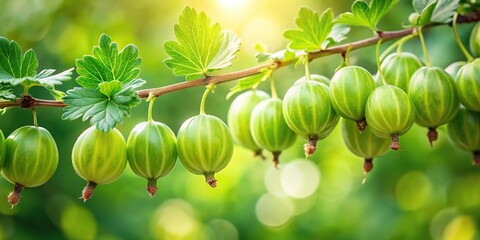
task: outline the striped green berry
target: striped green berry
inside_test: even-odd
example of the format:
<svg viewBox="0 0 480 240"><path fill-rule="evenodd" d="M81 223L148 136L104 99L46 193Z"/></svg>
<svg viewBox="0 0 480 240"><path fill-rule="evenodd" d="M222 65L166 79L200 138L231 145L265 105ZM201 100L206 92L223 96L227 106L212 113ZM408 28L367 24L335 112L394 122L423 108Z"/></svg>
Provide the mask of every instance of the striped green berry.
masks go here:
<svg viewBox="0 0 480 240"><path fill-rule="evenodd" d="M172 130L166 125L159 122L152 121L150 122L143 122L136 125L130 133L127 142L127 156L128 162L132 170L135 174L148 180L147 191L152 198L157 190L156 183L157 179L167 175L171 171L175 164L177 156L176 145L176 139Z"/></svg>
<svg viewBox="0 0 480 240"><path fill-rule="evenodd" d="M456 77L459 71L467 62L463 61L456 61L445 68L445 71L454 79L456 79Z"/></svg>
<svg viewBox="0 0 480 240"><path fill-rule="evenodd" d="M372 76L368 71L361 67L355 66L349 66L342 68L335 73L331 80L329 90L329 94L332 105L335 110L341 117L356 121L360 130L363 131L366 125L365 120L365 105L370 94L374 90L376 86Z"/></svg>
<svg viewBox="0 0 480 240"><path fill-rule="evenodd" d="M324 85L329 86L330 84L330 79L327 77L322 75L316 74L310 74L310 80L312 80L321 83L326 84ZM306 76L304 76L297 80L297 82L304 81L306 80Z"/></svg>
<svg viewBox="0 0 480 240"><path fill-rule="evenodd" d="M205 114L201 114L190 118L185 121L180 128L177 137L177 151L180 160L186 169L195 174L204 175L207 183L212 187L216 187L216 180L213 175L226 167L230 161L233 154L234 147L232 137L225 123L220 119L214 116Z"/></svg>
<svg viewBox="0 0 480 240"><path fill-rule="evenodd" d="M273 161L276 167L279 162L279 156L282 151L290 147L295 143L296 135L288 126L285 120L282 108L282 100L276 98L272 98L260 102L253 110L250 123L250 127L253 138L256 143L273 154Z"/></svg>
<svg viewBox="0 0 480 240"><path fill-rule="evenodd" d="M476 57L480 57L480 22L477 22L474 27L471 33L470 38L470 49L474 56L475 55Z"/></svg>
<svg viewBox="0 0 480 240"><path fill-rule="evenodd" d="M393 85L398 87L407 92L407 91L411 77L415 71L419 69L423 65L421 61L414 54L407 52L398 52L388 55L384 60L381 65L381 70L387 84Z"/></svg>
<svg viewBox="0 0 480 240"><path fill-rule="evenodd" d="M30 188L39 186L47 182L53 175L57 167L59 158L57 146L52 136L45 128L32 126L24 126L11 133L6 140L6 153L5 160L2 171L3 176L10 182L14 184L14 191L8 196L8 200L12 207L19 201L20 193L23 188Z"/></svg>
<svg viewBox="0 0 480 240"><path fill-rule="evenodd" d="M453 120L447 124L447 131L450 138L455 146L463 150L472 152L474 157L473 162L474 165L480 165L480 112L474 112L469 110L462 107L457 114Z"/></svg>
<svg viewBox="0 0 480 240"><path fill-rule="evenodd" d="M252 90L241 94L233 101L229 109L228 114L227 122L234 141L237 144L251 150L255 152L255 156L260 156L264 158L262 154L262 148L255 143L251 134L250 127L250 120L253 109L258 103L271 97L268 94L262 91L258 90Z"/></svg>
<svg viewBox="0 0 480 240"><path fill-rule="evenodd" d="M311 80L303 80L301 79L294 84L287 92L283 100L283 104L282 108L284 117L287 124L295 133L307 139L309 141L305 145L305 154L308 156L314 153L317 141L327 137L335 127L338 122L339 117L331 105L328 90L328 86L323 83Z"/></svg>
<svg viewBox="0 0 480 240"><path fill-rule="evenodd" d="M72 162L75 173L88 182L82 193L82 198L86 201L90 198L97 184L107 184L115 181L122 175L127 163L127 158L126 143L124 138L120 132L115 128L114 128L107 132L99 130L92 126L83 132L75 142L72 152Z"/></svg>
<svg viewBox="0 0 480 240"><path fill-rule="evenodd" d="M3 133L0 129L0 170L2 169L4 164L6 152L6 147L5 138Z"/></svg>
<svg viewBox="0 0 480 240"><path fill-rule="evenodd" d="M455 82L456 87L459 99L462 104L469 110L474 111L480 112L480 58L477 58L472 62L465 64L459 71L456 77Z"/></svg>
<svg viewBox="0 0 480 240"><path fill-rule="evenodd" d="M454 79L444 70L437 67L422 67L413 74L409 87L408 94L415 106L416 114L416 123L429 129L427 135L430 143L437 140L438 136L436 129L439 126L447 123L454 117L458 110L459 104Z"/></svg>
<svg viewBox="0 0 480 240"><path fill-rule="evenodd" d="M350 151L356 155L360 157L364 158L364 170L365 176L364 181L365 181L367 173L373 169L373 158L378 157L384 155L388 151L390 142L388 138L382 138L378 137L371 132L370 127L367 126L363 132L359 131L354 121L343 119L341 125L343 139L345 144Z"/></svg>
<svg viewBox="0 0 480 240"><path fill-rule="evenodd" d="M398 150L400 148L399 137L404 134L413 126L415 119L415 108L409 96L401 89L392 85L385 85L377 88L372 92L368 99L366 106L366 120L371 131L377 136L383 138L387 138L391 137L393 141L390 147L394 150Z"/></svg>

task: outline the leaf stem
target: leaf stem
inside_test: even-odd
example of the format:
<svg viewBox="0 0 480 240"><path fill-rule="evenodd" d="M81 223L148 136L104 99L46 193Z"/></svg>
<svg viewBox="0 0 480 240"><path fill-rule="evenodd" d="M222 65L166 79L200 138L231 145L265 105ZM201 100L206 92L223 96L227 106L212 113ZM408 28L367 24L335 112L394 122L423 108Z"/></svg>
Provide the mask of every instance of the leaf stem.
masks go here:
<svg viewBox="0 0 480 240"><path fill-rule="evenodd" d="M208 94L215 88L215 84L211 83L207 85L206 88L202 97L200 108L200 114L203 115L205 114L205 104Z"/></svg>
<svg viewBox="0 0 480 240"><path fill-rule="evenodd" d="M270 82L271 92L272 98L278 98L276 90L275 85L273 78L270 78Z"/></svg>
<svg viewBox="0 0 480 240"><path fill-rule="evenodd" d="M148 122L151 123L153 122L153 106L156 99L157 98L152 95L151 94L147 100L148 102L149 100L148 115Z"/></svg>
<svg viewBox="0 0 480 240"><path fill-rule="evenodd" d="M419 27L417 32L418 32L420 40L422 47L423 52L425 57L426 62L428 67L431 67L432 65L429 58L428 54L427 49L424 38L422 31L423 31L422 27Z"/></svg>
<svg viewBox="0 0 480 240"><path fill-rule="evenodd" d="M307 81L311 80L310 72L309 67L309 58L308 54L303 56L304 60L305 70L305 80Z"/></svg>
<svg viewBox="0 0 480 240"><path fill-rule="evenodd" d="M470 53L467 50L461 40L458 34L456 24L458 16L458 14L456 11L453 18L452 27L455 38L456 41L460 49L463 53L467 59L468 62L472 62L474 59Z"/></svg>
<svg viewBox="0 0 480 240"><path fill-rule="evenodd" d="M387 83L384 77L383 73L381 69L380 51L380 48L382 43L382 39L380 38L377 43L376 48L376 58L378 73L381 80L383 84L383 85L387 85Z"/></svg>
<svg viewBox="0 0 480 240"><path fill-rule="evenodd" d="M37 115L36 110L35 108L32 108L33 120L35 128L36 127L38 127Z"/></svg>

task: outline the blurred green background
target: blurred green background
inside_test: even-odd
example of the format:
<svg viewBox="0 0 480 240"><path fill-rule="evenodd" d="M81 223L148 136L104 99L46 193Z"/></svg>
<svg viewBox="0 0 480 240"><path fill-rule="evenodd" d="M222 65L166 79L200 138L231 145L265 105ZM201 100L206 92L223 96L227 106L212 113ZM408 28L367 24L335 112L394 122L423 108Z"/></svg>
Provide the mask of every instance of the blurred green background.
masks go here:
<svg viewBox="0 0 480 240"><path fill-rule="evenodd" d="M190 174L178 161L172 173L158 181L159 190L154 198L149 198L144 188L147 181L136 176L128 167L122 177L112 184L98 186L92 199L85 203L78 199L85 183L72 169L70 154L75 140L89 124L79 120L70 122L61 121L62 109L38 108L39 124L50 130L56 140L60 153L59 167L51 180L43 186L23 191L21 202L11 210L5 198L13 186L5 180L0 180L0 218L0 238L9 239L317 239L480 239L480 170L471 166L471 154L454 148L448 139L444 126L439 129L439 140L432 149L426 139L426 130L416 126L401 139L402 150L389 153L375 161L375 168L365 185L361 184L363 176L363 161L346 150L338 126L327 140L319 142L317 152L307 161L303 154L304 139L299 139L296 145L282 154L280 170L274 169L271 162L253 158L252 153L237 146L231 163L217 175L218 187L214 190L204 183L204 177ZM267 44L272 52L281 50L288 44L282 36L283 30L295 27L294 19L300 7L307 6L319 12L331 6L336 15L349 10L353 1L341 0L261 0L193 0L171 1L149 0L90 0L80 1L58 0L1 0L0 35L18 42L24 50L34 48L40 61L40 68L66 69L74 66L75 59L90 53L102 33L108 33L121 47L131 42L138 47L142 58L141 77L148 81L147 88L182 82L183 78L175 77L161 61L166 58L163 41L174 39L173 27L186 4L204 12L215 22L219 22L223 28L234 30L243 41L234 64L222 72L239 70L255 65L254 46L258 41ZM198 113L199 104L204 88L200 87L175 92L162 96L156 101L154 117L170 126L176 133L184 120ZM444 26L428 30L426 36L430 57L436 66L445 67L452 62L463 58L455 42L450 28ZM234 83L221 84L208 98L206 111L225 120L231 101L224 98ZM380 29L393 30L402 28L412 10L410 0L401 0L379 25ZM31 112L19 108L10 110L0 118L2 131L7 135L20 126L32 124ZM290 66L273 73L281 97L296 79L302 76L304 69ZM376 72L373 46L351 53L352 63ZM310 71L331 77L340 60L338 55L313 61ZM119 129L126 137L134 126L147 118L147 104L142 103ZM371 36L370 30L353 28L348 41ZM413 39L403 50L414 52L423 59L418 39ZM473 24L459 25L460 34L466 44ZM30 92L36 97L51 98L45 90L35 89ZM65 91L77 85L73 80L58 88ZM260 89L268 90L268 84L261 84Z"/></svg>

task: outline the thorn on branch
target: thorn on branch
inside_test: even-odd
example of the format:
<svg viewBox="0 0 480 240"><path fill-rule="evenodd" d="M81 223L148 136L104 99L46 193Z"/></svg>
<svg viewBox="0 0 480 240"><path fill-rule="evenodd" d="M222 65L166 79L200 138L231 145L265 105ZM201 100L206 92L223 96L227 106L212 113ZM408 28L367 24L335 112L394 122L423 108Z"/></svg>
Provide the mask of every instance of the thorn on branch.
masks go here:
<svg viewBox="0 0 480 240"><path fill-rule="evenodd" d="M20 105L21 103L21 108L30 108L34 106L35 102L35 97L34 99L31 95L27 94L28 95L23 95L21 96L21 100Z"/></svg>

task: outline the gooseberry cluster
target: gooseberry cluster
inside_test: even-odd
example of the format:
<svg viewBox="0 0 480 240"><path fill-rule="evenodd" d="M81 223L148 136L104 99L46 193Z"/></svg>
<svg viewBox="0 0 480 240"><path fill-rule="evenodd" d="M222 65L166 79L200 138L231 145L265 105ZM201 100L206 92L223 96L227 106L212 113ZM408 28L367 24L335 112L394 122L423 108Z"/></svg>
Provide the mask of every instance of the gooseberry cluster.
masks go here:
<svg viewBox="0 0 480 240"><path fill-rule="evenodd" d="M152 115L155 94L150 93L149 100L148 120L135 126L126 140L114 126L129 114L129 107L138 103L139 98L133 87L144 83L136 78L139 74L136 48L129 46L119 53L116 45L106 36L101 36L100 47L93 48L95 57L87 56L77 62L78 82L82 87L70 90L63 99L73 105L71 99L76 100L78 105L71 107L63 117L67 119L81 118L97 122L104 117L103 127L93 126L85 130L75 142L71 157L74 171L88 183L82 193L83 200L87 202L98 184L110 184L120 177L128 164L135 174L147 180L147 192L152 198L157 190L156 181L170 172L178 159L188 171L205 177L205 181L212 187L217 187L216 173L228 166L233 154L234 143L253 151L254 155L264 159L263 150L271 151L275 168L279 163L279 157L283 151L293 146L298 135L305 140L304 150L307 157L314 154L318 146L317 142L328 137L340 120L344 143L351 152L364 159L364 176L373 169L373 159L385 154L389 149L400 150L400 139L415 123L428 129L427 136L431 146L438 138L437 127L446 124L448 134L454 144L459 148L473 153L473 163L480 166L480 59L474 59L464 48L456 33L454 20L454 32L458 43L469 62L456 62L444 69L430 65L421 30L398 41L396 53L391 53L383 59L379 57L381 38L377 44L378 73L374 76L363 67L349 65L348 50L343 55L345 60L331 78L309 73L309 54L299 56L305 66L305 75L290 87L282 100L276 93L274 82L271 78L271 96L265 92L257 89L257 84L235 98L229 108L227 124L217 117L205 113L205 105L208 94L214 90L215 83L208 84L200 104L200 113L186 120L181 126L177 135L165 124L153 120ZM37 125L35 112L33 108L35 125L18 128L6 138L0 130L0 164L3 176L15 186L7 198L12 207L19 202L21 189L40 186L50 179L57 167L59 158L56 144L49 131ZM108 59L107 55L126 57L132 65L124 65L128 74L117 76L105 70L113 80L96 82L97 78L88 71L89 64L95 66L97 61ZM415 36L420 37L426 60L426 67L416 55L402 50L403 43ZM94 115L101 111L108 111L109 105L99 110L84 103L82 96L100 99L93 104L102 104L112 100L118 110L110 115ZM475 56L480 56L480 24L477 24L471 35L470 47ZM172 52L183 47L177 43L167 42L166 47ZM204 16L187 7L186 16L194 15L201 20ZM222 32L234 45L239 43L230 32ZM166 61L167 66L175 68L178 60L171 58ZM221 67L216 66L201 70L201 74ZM198 73L189 73L191 78L198 77ZM227 54L225 58L230 60L234 57Z"/></svg>

